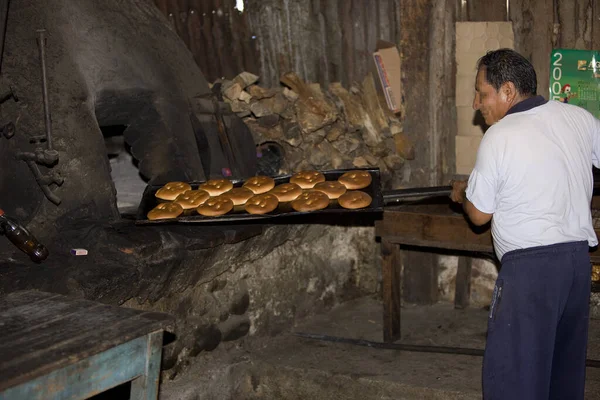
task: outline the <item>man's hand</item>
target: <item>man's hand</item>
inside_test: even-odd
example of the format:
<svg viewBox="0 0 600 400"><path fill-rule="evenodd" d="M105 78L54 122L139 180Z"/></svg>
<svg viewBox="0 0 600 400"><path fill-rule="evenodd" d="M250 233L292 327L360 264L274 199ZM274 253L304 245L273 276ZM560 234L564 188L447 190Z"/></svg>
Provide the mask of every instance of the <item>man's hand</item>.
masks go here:
<svg viewBox="0 0 600 400"><path fill-rule="evenodd" d="M451 181L452 188L452 192L450 196L453 201L463 205L463 209L468 216L471 222L475 225L480 226L485 224L489 222L492 218L492 214L483 213L476 208L466 197L467 181Z"/></svg>
<svg viewBox="0 0 600 400"><path fill-rule="evenodd" d="M462 204L466 199L466 194L465 194L467 186L467 181L453 181L451 182L452 188L452 192L450 196L451 200L460 204Z"/></svg>

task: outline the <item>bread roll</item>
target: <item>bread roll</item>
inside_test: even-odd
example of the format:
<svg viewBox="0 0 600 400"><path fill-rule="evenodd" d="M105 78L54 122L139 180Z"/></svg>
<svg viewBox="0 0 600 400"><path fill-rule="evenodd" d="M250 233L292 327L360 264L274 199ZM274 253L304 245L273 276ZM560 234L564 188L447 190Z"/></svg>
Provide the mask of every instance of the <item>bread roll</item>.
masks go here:
<svg viewBox="0 0 600 400"><path fill-rule="evenodd" d="M309 191L303 193L291 203L292 208L297 211L302 212L306 212L320 210L328 207L329 203L329 199L327 195L322 192L318 191Z"/></svg>
<svg viewBox="0 0 600 400"><path fill-rule="evenodd" d="M226 179L214 179L206 182L200 185L198 189L204 190L209 193L213 197L218 196L222 194L227 192L233 188L232 182Z"/></svg>
<svg viewBox="0 0 600 400"><path fill-rule="evenodd" d="M349 190L363 189L371 184L372 180L371 174L369 172L361 170L357 170L344 173L338 180L341 183Z"/></svg>
<svg viewBox="0 0 600 400"><path fill-rule="evenodd" d="M344 208L349 209L359 209L367 207L371 204L372 200L370 195L362 191L348 191L338 199L338 203Z"/></svg>
<svg viewBox="0 0 600 400"><path fill-rule="evenodd" d="M295 174L291 177L289 182L294 183L298 185L303 189L310 189L314 187L318 183L325 181L325 176L321 173L317 171L303 171Z"/></svg>
<svg viewBox="0 0 600 400"><path fill-rule="evenodd" d="M279 202L288 202L296 199L302 192L302 188L298 185L294 183L285 183L279 185L274 188L269 192L278 198Z"/></svg>
<svg viewBox="0 0 600 400"><path fill-rule="evenodd" d="M158 204L155 208L148 212L147 217L150 220L155 220L176 218L183 213L183 209L180 204L168 202L170 203L164 203Z"/></svg>
<svg viewBox="0 0 600 400"><path fill-rule="evenodd" d="M274 188L275 184L274 179L270 177L264 176L256 176L248 179L244 182L243 187L244 187L250 190L255 194L262 194L267 192Z"/></svg>
<svg viewBox="0 0 600 400"><path fill-rule="evenodd" d="M188 183L176 181L174 182L170 182L166 184L155 192L155 197L159 198L159 199L172 201L178 196L186 191L191 190L191 186Z"/></svg>
<svg viewBox="0 0 600 400"><path fill-rule="evenodd" d="M277 207L279 203L277 197L272 194L268 193L263 194L255 195L246 202L245 208L248 213L253 214L265 214L274 211Z"/></svg>

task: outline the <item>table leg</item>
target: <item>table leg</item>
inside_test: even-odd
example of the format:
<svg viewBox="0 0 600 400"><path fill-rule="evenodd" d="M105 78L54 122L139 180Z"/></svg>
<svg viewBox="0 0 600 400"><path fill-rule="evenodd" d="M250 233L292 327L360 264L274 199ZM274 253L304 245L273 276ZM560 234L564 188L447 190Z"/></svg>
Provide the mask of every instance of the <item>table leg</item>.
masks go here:
<svg viewBox="0 0 600 400"><path fill-rule="evenodd" d="M146 361L144 375L140 376L131 382L131 400L154 400L158 399L158 389L160 374L161 359L163 343L163 331L161 330L149 334L147 338Z"/></svg>
<svg viewBox="0 0 600 400"><path fill-rule="evenodd" d="M456 280L455 285L455 308L459 309L468 308L470 301L471 274L472 266L472 258L465 256L459 256Z"/></svg>
<svg viewBox="0 0 600 400"><path fill-rule="evenodd" d="M394 244L385 239L382 239L382 270L383 292L383 323L384 327L383 338L384 342L393 342L401 338L401 279L400 252L398 244Z"/></svg>

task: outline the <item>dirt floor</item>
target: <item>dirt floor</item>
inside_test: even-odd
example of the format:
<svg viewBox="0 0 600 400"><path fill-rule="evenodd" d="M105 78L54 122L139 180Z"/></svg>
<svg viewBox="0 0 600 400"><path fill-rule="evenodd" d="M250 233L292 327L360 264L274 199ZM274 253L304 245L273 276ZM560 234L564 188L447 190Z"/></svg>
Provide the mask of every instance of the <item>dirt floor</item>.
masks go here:
<svg viewBox="0 0 600 400"><path fill-rule="evenodd" d="M298 332L382 342L382 304L368 297L343 304L328 313L297 324L293 331L273 338L247 338L244 342L221 347L213 352L202 355L181 375L161 385L161 399L175 400L236 399L473 399L481 399L480 378L482 357L474 356L412 352L372 348L348 344L327 342L299 337ZM484 349L487 311L478 307L455 311L452 304L444 303L431 306L407 306L402 309L402 338L400 342L406 344L444 346ZM586 399L600 399L600 368L587 368ZM600 360L600 320L594 318L590 324L589 359Z"/></svg>

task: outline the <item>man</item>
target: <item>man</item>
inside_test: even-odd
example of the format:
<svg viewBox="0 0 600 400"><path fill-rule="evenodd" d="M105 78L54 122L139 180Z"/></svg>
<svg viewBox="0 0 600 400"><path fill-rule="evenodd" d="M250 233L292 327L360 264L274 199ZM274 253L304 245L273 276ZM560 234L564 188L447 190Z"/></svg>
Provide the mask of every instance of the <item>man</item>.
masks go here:
<svg viewBox="0 0 600 400"><path fill-rule="evenodd" d="M485 399L531 400L544 399L584 399L584 393L591 268L587 247L599 244L592 226L590 206L593 186L592 165L600 166L600 122L584 109L555 101L548 102L536 94L536 76L533 66L523 57L510 49L501 49L487 54L479 60L473 107L481 112L489 128L480 145L475 166L467 182L453 182L452 200L461 203L470 220L476 225L484 225L490 221L496 254L501 261L501 268L497 279L489 312L487 341L483 364L483 391Z"/></svg>

